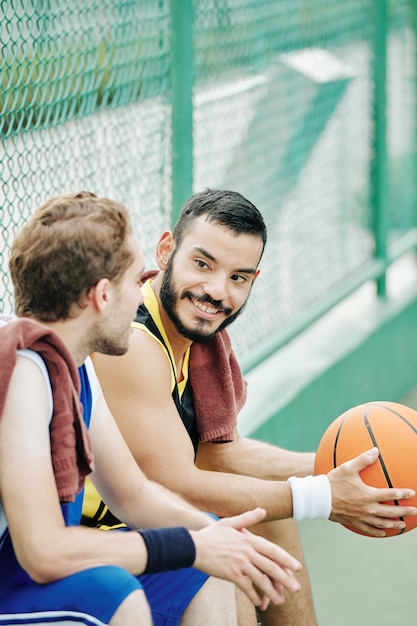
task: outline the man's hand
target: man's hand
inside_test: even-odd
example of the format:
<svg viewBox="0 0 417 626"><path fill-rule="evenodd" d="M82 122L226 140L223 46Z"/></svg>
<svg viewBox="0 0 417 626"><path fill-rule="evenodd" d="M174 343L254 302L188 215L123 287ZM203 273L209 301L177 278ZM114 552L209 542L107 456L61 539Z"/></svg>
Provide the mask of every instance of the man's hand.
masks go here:
<svg viewBox="0 0 417 626"><path fill-rule="evenodd" d="M417 508L410 506L395 506L382 503L397 500L404 500L415 496L415 492L411 489L386 488L380 489L366 485L361 479L358 473L376 461L379 453L377 447L366 452L332 470L328 474L332 490L332 512L329 519L345 525L349 525L361 532L374 537L385 537L387 533L382 529L389 528L401 529L405 527L405 523L397 518L412 515L417 515Z"/></svg>
<svg viewBox="0 0 417 626"><path fill-rule="evenodd" d="M284 603L284 588L291 592L299 591L300 585L292 573L302 569L302 565L286 551L273 543L246 530L246 528L263 520L266 514L264 509L258 508L251 511L232 517L222 519L216 524L208 526L198 531L190 531L196 547L196 558L194 566L214 576L231 581L243 590L254 604L262 610L266 609L270 602L277 605Z"/></svg>

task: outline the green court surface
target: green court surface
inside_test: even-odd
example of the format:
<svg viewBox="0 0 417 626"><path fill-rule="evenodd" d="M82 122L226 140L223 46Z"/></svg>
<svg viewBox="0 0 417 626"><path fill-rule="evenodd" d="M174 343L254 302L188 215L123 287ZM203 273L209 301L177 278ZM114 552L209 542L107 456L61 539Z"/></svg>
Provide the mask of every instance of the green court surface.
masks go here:
<svg viewBox="0 0 417 626"><path fill-rule="evenodd" d="M417 552L417 529L400 536L382 539L377 539L360 536L334 523L313 520L300 523L300 531L311 582L317 617L319 626L415 626L417 622L417 568L415 564Z"/></svg>
<svg viewBox="0 0 417 626"><path fill-rule="evenodd" d="M350 531L337 524L324 521L313 520L300 523L300 534L309 571L319 626L417 626L417 528L401 536L381 539L364 537ZM402 402L407 405L417 409L417 386Z"/></svg>

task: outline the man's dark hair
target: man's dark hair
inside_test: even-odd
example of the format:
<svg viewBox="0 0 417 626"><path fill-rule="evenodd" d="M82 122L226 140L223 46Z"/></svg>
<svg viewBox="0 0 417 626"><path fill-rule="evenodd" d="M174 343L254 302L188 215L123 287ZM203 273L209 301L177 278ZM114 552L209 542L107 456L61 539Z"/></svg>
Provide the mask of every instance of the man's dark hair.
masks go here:
<svg viewBox="0 0 417 626"><path fill-rule="evenodd" d="M267 231L265 223L261 214L255 206L241 194L235 191L214 189L207 189L194 195L184 204L172 233L178 247L181 243L184 237L191 228L194 221L200 216L205 215L207 221L220 224L237 234L250 234L261 238L264 249L267 239Z"/></svg>

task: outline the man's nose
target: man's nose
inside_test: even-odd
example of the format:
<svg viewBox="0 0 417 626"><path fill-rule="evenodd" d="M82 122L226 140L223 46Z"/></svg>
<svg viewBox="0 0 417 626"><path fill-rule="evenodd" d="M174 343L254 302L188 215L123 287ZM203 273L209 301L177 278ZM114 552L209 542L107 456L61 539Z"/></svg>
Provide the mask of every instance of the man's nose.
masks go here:
<svg viewBox="0 0 417 626"><path fill-rule="evenodd" d="M211 297L215 301L221 302L227 299L227 277L220 274L216 274L218 275L214 275L205 283L204 288L205 293Z"/></svg>

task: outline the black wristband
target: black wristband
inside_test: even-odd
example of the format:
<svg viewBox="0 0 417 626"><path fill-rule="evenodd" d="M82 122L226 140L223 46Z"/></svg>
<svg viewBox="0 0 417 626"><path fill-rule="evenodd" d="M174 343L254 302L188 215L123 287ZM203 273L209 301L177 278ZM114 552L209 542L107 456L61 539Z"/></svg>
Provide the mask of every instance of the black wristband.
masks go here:
<svg viewBox="0 0 417 626"><path fill-rule="evenodd" d="M184 527L172 527L168 528L137 530L144 540L148 554L147 564L144 573L149 574L165 571L179 569L192 566L196 557L196 552L193 540L188 530Z"/></svg>

